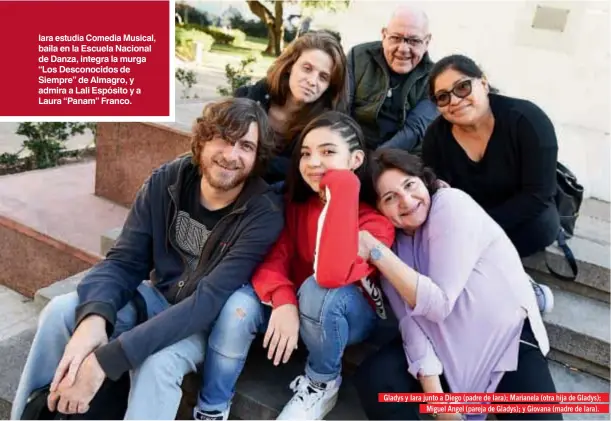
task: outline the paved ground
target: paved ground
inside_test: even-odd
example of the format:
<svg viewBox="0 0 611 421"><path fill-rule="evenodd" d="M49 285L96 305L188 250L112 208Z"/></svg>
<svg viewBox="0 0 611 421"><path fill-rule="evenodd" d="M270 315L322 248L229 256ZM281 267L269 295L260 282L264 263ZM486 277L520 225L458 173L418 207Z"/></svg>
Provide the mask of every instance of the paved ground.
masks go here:
<svg viewBox="0 0 611 421"><path fill-rule="evenodd" d="M2 310L2 317L0 317L0 342L13 336L35 325L38 313L38 310L31 299L27 298L16 292L4 286L0 285L0 307Z"/></svg>
<svg viewBox="0 0 611 421"><path fill-rule="evenodd" d="M197 66L177 61L177 67L182 67L196 71L197 83L188 91L191 97L197 95L199 99L182 99L183 87L177 79L176 82L177 121L182 119L180 113L181 109L180 104L186 104L194 102L199 102L212 99L219 96L216 90L218 86L225 85L226 81L223 66L225 65L220 60L216 63L212 60L201 66ZM5 153L18 153L22 148L22 143L25 139L25 137L17 135L16 132L19 123L0 123L0 154ZM72 137L66 143L67 149L71 150L82 149L93 145L93 135L89 131L85 134Z"/></svg>

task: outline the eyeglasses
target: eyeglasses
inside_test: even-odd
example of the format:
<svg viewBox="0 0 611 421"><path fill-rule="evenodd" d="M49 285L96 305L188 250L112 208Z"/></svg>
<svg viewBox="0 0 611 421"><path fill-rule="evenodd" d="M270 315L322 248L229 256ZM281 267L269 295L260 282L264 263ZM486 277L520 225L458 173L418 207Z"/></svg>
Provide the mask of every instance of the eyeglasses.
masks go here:
<svg viewBox="0 0 611 421"><path fill-rule="evenodd" d="M467 79L457 83L452 89L451 91L442 91L434 94L433 98L433 102L439 107L444 107L450 104L452 95L460 99L466 98L468 96L472 93L472 79Z"/></svg>
<svg viewBox="0 0 611 421"><path fill-rule="evenodd" d="M409 46L414 47L419 47L423 45L424 44L424 40L417 37L404 37L396 35L388 35L387 38L390 44L394 46L402 44L404 42L406 42Z"/></svg>

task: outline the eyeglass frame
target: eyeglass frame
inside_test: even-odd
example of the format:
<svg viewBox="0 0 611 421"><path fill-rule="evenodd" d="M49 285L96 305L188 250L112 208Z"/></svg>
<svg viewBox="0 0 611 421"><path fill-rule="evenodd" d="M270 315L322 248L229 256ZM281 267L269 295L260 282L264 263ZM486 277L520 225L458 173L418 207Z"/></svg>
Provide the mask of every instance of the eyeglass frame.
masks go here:
<svg viewBox="0 0 611 421"><path fill-rule="evenodd" d="M454 84L451 90L443 90L437 93L434 93L432 99L436 106L441 108L450 105L452 99L452 95L459 99L463 99L467 97L472 94L473 90L473 84L474 78L467 78L459 81ZM468 82L468 86L469 88L467 93L463 96L457 94L456 90L459 85L465 82ZM442 94L448 94L449 98L448 102L442 105L439 104L438 95Z"/></svg>
<svg viewBox="0 0 611 421"><path fill-rule="evenodd" d="M386 29L384 29L384 38L389 38L389 41L393 46L401 46L405 42L409 46L415 48L419 48L423 46L429 39L430 35L427 35L423 38L415 36L409 36L405 37L400 35L394 34L388 34ZM394 42L390 40L392 38L397 38Z"/></svg>

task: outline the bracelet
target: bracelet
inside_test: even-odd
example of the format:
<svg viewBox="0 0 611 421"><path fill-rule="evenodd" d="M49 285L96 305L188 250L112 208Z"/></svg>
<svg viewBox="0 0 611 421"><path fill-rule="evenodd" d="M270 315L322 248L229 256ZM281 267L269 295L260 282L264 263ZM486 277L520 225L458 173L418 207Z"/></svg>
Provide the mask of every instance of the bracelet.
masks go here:
<svg viewBox="0 0 611 421"><path fill-rule="evenodd" d="M379 260L382 256L382 248L383 244L381 243L377 243L370 251L369 257L372 262Z"/></svg>

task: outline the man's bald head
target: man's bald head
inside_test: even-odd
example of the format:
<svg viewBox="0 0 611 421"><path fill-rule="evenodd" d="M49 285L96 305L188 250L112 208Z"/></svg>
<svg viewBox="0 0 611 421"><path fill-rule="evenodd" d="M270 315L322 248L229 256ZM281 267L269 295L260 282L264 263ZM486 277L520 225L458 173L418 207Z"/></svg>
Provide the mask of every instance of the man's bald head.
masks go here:
<svg viewBox="0 0 611 421"><path fill-rule="evenodd" d="M429 24L428 17L423 10L413 6L407 5L401 5L393 10L386 27L388 28L396 25L397 24L408 23L413 26L421 28L427 35L429 32Z"/></svg>
<svg viewBox="0 0 611 421"><path fill-rule="evenodd" d="M407 5L403 5L396 8L392 13L386 27L382 29L384 54L386 60L391 69L395 72L401 74L407 74L419 64L427 50L430 38L428 17L424 11L415 7Z"/></svg>

